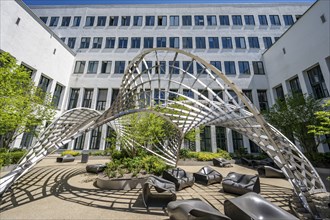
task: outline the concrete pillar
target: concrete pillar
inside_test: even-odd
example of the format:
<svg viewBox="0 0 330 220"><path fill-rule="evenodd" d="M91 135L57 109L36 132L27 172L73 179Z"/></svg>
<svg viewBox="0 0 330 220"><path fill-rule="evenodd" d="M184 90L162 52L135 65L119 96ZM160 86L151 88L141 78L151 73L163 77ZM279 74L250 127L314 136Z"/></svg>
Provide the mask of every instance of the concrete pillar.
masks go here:
<svg viewBox="0 0 330 220"><path fill-rule="evenodd" d="M217 148L216 137L216 130L215 126L210 126L211 136L211 140L212 152L217 152Z"/></svg>

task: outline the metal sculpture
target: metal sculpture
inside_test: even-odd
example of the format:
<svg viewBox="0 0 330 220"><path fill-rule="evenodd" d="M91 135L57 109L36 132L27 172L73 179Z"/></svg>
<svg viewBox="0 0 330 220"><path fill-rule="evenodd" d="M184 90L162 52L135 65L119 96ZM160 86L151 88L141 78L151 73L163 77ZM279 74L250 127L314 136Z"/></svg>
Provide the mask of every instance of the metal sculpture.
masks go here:
<svg viewBox="0 0 330 220"><path fill-rule="evenodd" d="M213 125L225 127L236 131L246 136L268 154L269 156L283 172L292 185L295 192L303 200L304 206L308 208L304 195L320 191L325 191L325 187L321 179L309 161L292 142L271 125L267 123L258 110L237 86L222 73L219 69L197 56L181 50L170 48L156 48L145 51L134 58L126 68L118 96L112 106L102 113L89 109L74 109L66 112L52 123L40 137L38 142L27 154L13 171L1 179L0 186L0 193L4 192L12 182L16 180L44 157L57 149L66 142L82 134L105 124L110 123L119 136L125 136L127 141L123 144L129 147L144 147L135 142L133 137L126 132L128 124L123 116L140 112L152 112L162 117L172 124L177 131L166 140L161 140L151 148L147 146L146 150L161 157L169 164L176 165L178 158L178 154L184 134L202 125ZM180 67L178 60L183 61Z"/></svg>

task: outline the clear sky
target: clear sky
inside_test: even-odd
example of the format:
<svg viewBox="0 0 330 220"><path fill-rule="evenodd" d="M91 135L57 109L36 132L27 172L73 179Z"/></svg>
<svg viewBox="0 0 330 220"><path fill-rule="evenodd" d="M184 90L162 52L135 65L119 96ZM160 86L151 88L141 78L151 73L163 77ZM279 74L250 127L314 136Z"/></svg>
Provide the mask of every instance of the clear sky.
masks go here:
<svg viewBox="0 0 330 220"><path fill-rule="evenodd" d="M162 4L173 4L182 3L186 4L197 3L269 3L278 2L282 3L299 2L307 2L312 3L316 1L317 0L162 0L158 1L154 0L22 0L28 5L68 5L91 4L153 4L157 3Z"/></svg>

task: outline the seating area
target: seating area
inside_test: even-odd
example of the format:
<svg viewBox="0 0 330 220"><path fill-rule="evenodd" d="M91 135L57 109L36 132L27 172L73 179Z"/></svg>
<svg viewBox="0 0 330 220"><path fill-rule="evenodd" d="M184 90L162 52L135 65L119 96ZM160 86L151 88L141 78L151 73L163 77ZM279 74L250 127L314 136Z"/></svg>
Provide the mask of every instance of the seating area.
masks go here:
<svg viewBox="0 0 330 220"><path fill-rule="evenodd" d="M170 181L174 183L176 188L176 191L179 191L187 187L191 187L194 184L195 180L194 176L191 174L180 168L172 168L174 169L169 169L163 172L162 175L163 178Z"/></svg>
<svg viewBox="0 0 330 220"><path fill-rule="evenodd" d="M221 183L223 177L220 173L209 166L203 166L198 172L194 173L193 174L195 178L196 183L199 183L204 185L208 185L216 183Z"/></svg>
<svg viewBox="0 0 330 220"><path fill-rule="evenodd" d="M73 162L75 159L75 157L69 154L67 155L61 156L56 158L56 162L62 163L69 162Z"/></svg>
<svg viewBox="0 0 330 220"><path fill-rule="evenodd" d="M106 165L102 164L89 164L91 165L87 165L86 168L86 172L91 173L99 173L104 171L106 167Z"/></svg>
<svg viewBox="0 0 330 220"><path fill-rule="evenodd" d="M235 194L240 195L250 192L260 193L260 181L258 176L256 175L250 175L242 174L234 172L230 172L223 180L222 183L223 191L226 192Z"/></svg>
<svg viewBox="0 0 330 220"><path fill-rule="evenodd" d="M244 157L243 157L240 159L242 164L245 165L255 167L264 165L269 166L275 166L274 161L273 163L272 159L268 158L260 160L254 159L248 159Z"/></svg>
<svg viewBox="0 0 330 220"><path fill-rule="evenodd" d="M285 176L282 171L273 167L269 166L259 166L257 169L257 171L259 175L260 176L270 178L285 178Z"/></svg>
<svg viewBox="0 0 330 220"><path fill-rule="evenodd" d="M212 163L213 161L213 166L222 167L228 167L232 166L230 161L226 160L222 158L213 158Z"/></svg>

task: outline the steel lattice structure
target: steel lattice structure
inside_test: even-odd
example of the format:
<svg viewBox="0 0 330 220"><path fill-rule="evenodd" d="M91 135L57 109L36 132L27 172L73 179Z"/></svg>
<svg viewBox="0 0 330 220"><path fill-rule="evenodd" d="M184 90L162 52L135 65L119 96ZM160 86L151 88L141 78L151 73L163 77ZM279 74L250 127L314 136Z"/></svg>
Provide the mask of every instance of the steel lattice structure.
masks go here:
<svg viewBox="0 0 330 220"><path fill-rule="evenodd" d="M283 172L292 185L295 192L302 200L306 208L309 208L305 198L306 193L312 193L322 191L326 191L323 182L309 161L292 142L271 125L267 123L258 110L237 86L231 81L218 69L199 57L178 49L164 48L157 48L144 51L132 60L125 71L119 93L115 101L111 107L102 113L90 109L82 108L69 110L51 124L43 133L34 147L29 150L27 154L13 171L1 179L0 186L0 193L2 193L15 181L43 158L71 140L82 134L105 124L110 124L119 136L126 136L125 147L139 147L132 137L132 134L127 133L127 124L124 115L140 112L153 112L174 125L177 131L165 140L159 140L159 143L152 148L145 149L162 158L169 164L176 165L184 134L202 125L213 125L220 126L234 130L246 136L255 143L273 159L276 164ZM178 65L178 60L185 60L182 67ZM192 68L197 65L197 72L193 73ZM198 100L194 99L192 95L198 96ZM184 97L178 100L174 97ZM218 89L222 93L217 93Z"/></svg>

